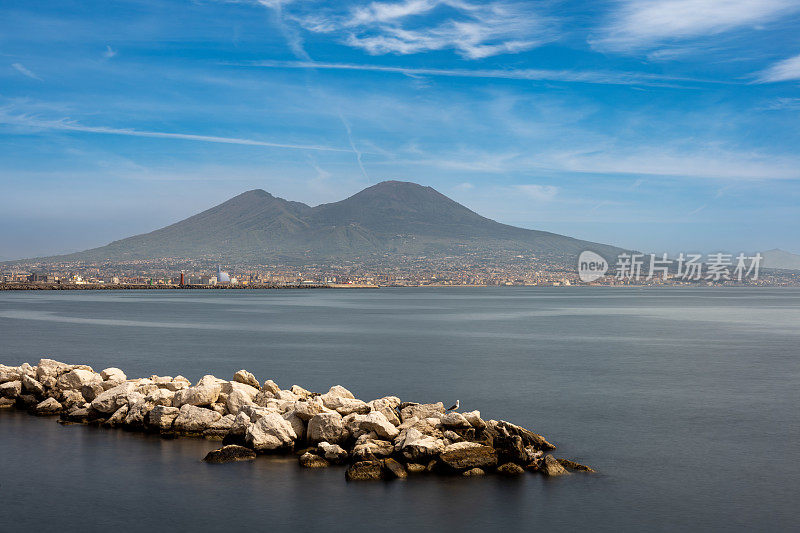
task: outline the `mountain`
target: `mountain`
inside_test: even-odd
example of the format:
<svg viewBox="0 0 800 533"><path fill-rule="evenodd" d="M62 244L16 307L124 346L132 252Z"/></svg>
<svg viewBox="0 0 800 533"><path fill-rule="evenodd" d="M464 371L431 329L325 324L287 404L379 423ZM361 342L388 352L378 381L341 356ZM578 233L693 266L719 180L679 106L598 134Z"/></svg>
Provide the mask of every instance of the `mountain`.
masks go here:
<svg viewBox="0 0 800 533"><path fill-rule="evenodd" d="M557 257L571 264L581 251L590 249L610 259L623 250L614 247L580 240L552 233L514 227L485 218L431 188L408 182L386 181L370 187L344 200L314 207L278 198L262 190L248 191L212 208L162 229L116 241L105 246L73 254L43 259L57 261L127 261L165 257L208 258L218 259L227 264L255 264L340 259L391 254L414 255L462 255L466 253L532 253Z"/></svg>
<svg viewBox="0 0 800 533"><path fill-rule="evenodd" d="M773 249L761 253L762 257L763 257L761 266L764 268L780 269L795 270L800 270L800 255L795 254L779 249Z"/></svg>

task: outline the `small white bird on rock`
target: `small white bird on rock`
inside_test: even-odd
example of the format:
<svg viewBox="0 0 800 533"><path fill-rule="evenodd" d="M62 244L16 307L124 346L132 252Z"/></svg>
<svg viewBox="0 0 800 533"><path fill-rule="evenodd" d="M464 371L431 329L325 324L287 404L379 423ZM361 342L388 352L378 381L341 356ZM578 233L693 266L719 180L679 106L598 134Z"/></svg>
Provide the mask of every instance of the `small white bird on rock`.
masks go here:
<svg viewBox="0 0 800 533"><path fill-rule="evenodd" d="M458 410L460 406L460 402L458 399L455 404L448 409L447 410L447 411L451 411Z"/></svg>

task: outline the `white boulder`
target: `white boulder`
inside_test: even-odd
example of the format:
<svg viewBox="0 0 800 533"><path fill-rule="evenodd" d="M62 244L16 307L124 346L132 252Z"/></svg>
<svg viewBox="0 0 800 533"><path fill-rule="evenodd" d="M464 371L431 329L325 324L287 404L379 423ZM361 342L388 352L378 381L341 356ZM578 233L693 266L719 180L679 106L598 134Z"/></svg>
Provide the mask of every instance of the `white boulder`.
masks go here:
<svg viewBox="0 0 800 533"><path fill-rule="evenodd" d="M174 430L194 433L203 431L222 418L222 415L212 410L189 404L185 404L180 408L179 413L174 422Z"/></svg>
<svg viewBox="0 0 800 533"><path fill-rule="evenodd" d="M309 442L316 443L324 441L330 443L339 443L346 435L346 433L342 417L338 412L325 412L313 416L308 422L307 435Z"/></svg>
<svg viewBox="0 0 800 533"><path fill-rule="evenodd" d="M290 422L284 419L280 414L273 412L269 412L248 427L245 434L245 440L250 447L257 451L268 451L292 447L297 436Z"/></svg>

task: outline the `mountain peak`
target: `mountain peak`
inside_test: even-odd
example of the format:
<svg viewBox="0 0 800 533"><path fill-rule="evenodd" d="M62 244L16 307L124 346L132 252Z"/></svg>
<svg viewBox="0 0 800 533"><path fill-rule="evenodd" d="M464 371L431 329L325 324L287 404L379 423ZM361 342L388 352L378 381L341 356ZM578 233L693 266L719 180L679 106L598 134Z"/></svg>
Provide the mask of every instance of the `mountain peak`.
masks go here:
<svg viewBox="0 0 800 533"><path fill-rule="evenodd" d="M276 197L261 189L250 190L198 214L153 232L116 241L106 246L68 256L70 260L123 260L174 257L208 258L225 257L227 263L264 264L270 261L292 261L325 260L332 258L358 258L373 254L421 255L462 254L468 251L493 254L500 250L555 254L560 257L572 256L589 247L612 256L616 249L549 233L507 226L481 216L430 187L407 181L391 180L375 184L343 200L314 207Z"/></svg>

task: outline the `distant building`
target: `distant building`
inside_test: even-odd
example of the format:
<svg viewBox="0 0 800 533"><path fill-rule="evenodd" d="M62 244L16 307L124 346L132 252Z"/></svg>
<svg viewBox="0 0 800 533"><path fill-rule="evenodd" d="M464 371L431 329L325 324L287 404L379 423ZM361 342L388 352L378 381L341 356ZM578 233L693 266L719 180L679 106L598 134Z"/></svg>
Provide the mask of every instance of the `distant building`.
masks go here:
<svg viewBox="0 0 800 533"><path fill-rule="evenodd" d="M216 279L218 284L230 284L231 282L231 278L229 273L221 271L221 266L218 265L218 270Z"/></svg>

